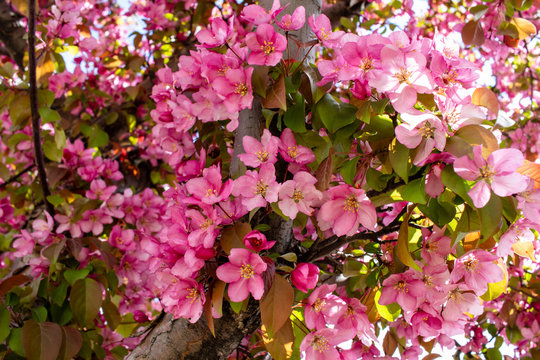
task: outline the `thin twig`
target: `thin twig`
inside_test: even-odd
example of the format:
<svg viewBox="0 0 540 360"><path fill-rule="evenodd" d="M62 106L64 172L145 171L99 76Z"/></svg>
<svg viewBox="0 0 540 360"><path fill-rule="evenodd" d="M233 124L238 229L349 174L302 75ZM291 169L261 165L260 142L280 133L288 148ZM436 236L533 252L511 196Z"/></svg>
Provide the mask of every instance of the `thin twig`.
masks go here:
<svg viewBox="0 0 540 360"><path fill-rule="evenodd" d="M40 181L45 205L47 210L52 217L54 214L54 205L48 201L47 197L51 194L48 183L45 169L43 152L41 142L40 132L41 122L40 116L38 110L36 73L35 35L36 9L36 0L28 0L28 22L29 68L30 96L30 102L32 121L35 160L38 171Z"/></svg>
<svg viewBox="0 0 540 360"><path fill-rule="evenodd" d="M18 178L35 167L35 164L31 164L29 165L18 173L11 177L6 181L4 183L0 184L0 190L4 189L7 185L14 182L18 180Z"/></svg>

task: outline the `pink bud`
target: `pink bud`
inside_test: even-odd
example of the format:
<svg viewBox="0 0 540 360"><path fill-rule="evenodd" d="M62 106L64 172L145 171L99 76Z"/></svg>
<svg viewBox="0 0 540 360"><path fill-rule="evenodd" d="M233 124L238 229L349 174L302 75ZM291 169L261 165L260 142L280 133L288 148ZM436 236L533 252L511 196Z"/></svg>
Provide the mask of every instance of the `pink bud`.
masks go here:
<svg viewBox="0 0 540 360"><path fill-rule="evenodd" d="M146 314L140 310L136 310L133 314L133 317L136 322L140 323L147 322L148 320L148 318Z"/></svg>
<svg viewBox="0 0 540 360"><path fill-rule="evenodd" d="M308 289L313 289L316 285L318 281L319 269L316 265L307 263L299 263L296 267L291 274L291 278L293 285L301 291L307 293Z"/></svg>
<svg viewBox="0 0 540 360"><path fill-rule="evenodd" d="M266 249L270 249L275 243L275 241L267 241L266 236L257 230L254 230L245 235L244 239L244 243L247 248L256 252L259 252Z"/></svg>

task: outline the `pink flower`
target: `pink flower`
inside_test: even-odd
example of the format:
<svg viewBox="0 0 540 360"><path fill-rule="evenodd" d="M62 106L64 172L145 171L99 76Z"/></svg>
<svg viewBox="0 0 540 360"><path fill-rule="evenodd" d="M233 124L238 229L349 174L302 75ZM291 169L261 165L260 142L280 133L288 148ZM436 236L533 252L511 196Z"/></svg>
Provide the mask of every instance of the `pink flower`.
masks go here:
<svg viewBox="0 0 540 360"><path fill-rule="evenodd" d="M286 31L299 30L304 25L305 21L305 8L302 6L298 6L294 11L292 15L287 14L282 17L281 21L276 20L277 25L282 29Z"/></svg>
<svg viewBox="0 0 540 360"><path fill-rule="evenodd" d="M331 24L329 19L326 15L322 14L318 16L313 15L308 18L308 23L312 30L320 41L324 44L323 45L329 48L336 48L339 46L341 38L345 33L342 31L337 31L333 32Z"/></svg>
<svg viewBox="0 0 540 360"><path fill-rule="evenodd" d="M535 240L535 236L531 229L534 228L534 224L526 222L522 219L520 219L510 227L501 237L497 247L496 254L500 257L505 257L514 254L512 247L513 244L517 242L531 242Z"/></svg>
<svg viewBox="0 0 540 360"><path fill-rule="evenodd" d="M203 177L196 178L189 180L186 184L186 188L190 194L192 194L194 199L205 204L213 204L222 201L230 195L233 185L233 180L229 179L224 183L222 183L221 167L215 165L203 170Z"/></svg>
<svg viewBox="0 0 540 360"><path fill-rule="evenodd" d="M446 321L455 321L466 317L465 312L473 315L479 315L483 313L483 308L477 295L469 291L466 285L462 284L449 284L446 290L448 293L447 300L442 315Z"/></svg>
<svg viewBox="0 0 540 360"><path fill-rule="evenodd" d="M525 190L528 186L528 177L515 172L523 164L524 158L523 153L516 149L502 149L491 152L486 161L482 155L482 146L478 145L473 148L473 157L472 161L467 155L454 160L454 169L457 174L463 178L470 181L478 180L468 193L473 201L475 207L480 208L484 207L490 199L491 195L491 189L498 196L505 197Z"/></svg>
<svg viewBox="0 0 540 360"><path fill-rule="evenodd" d="M244 69L231 69L226 72L224 76L221 76L213 80L212 86L218 96L222 99L226 109L230 113L234 113L247 108L251 108L253 98L251 80L253 70L252 66ZM237 126L227 127L227 130L232 131L236 129Z"/></svg>
<svg viewBox="0 0 540 360"><path fill-rule="evenodd" d="M132 251L136 249L136 243L134 242L135 232L130 229L123 230L119 225L114 225L112 229L109 241L111 245L123 251Z"/></svg>
<svg viewBox="0 0 540 360"><path fill-rule="evenodd" d="M261 274L266 270L267 265L261 257L247 249L233 248L228 258L230 262L219 266L216 270L216 274L219 279L229 284L228 289L229 298L234 302L239 302L245 300L251 292L253 299L260 300L264 292L264 282Z"/></svg>
<svg viewBox="0 0 540 360"><path fill-rule="evenodd" d="M347 309L336 325L336 329L337 329L344 334L349 333L349 338L354 338L356 335L364 345L370 346L376 338L373 325L368 319L366 312L366 308L359 299L353 298L343 298L347 305Z"/></svg>
<svg viewBox="0 0 540 360"><path fill-rule="evenodd" d="M98 199L102 201L106 201L109 199L116 189L116 186L113 185L108 187L104 180L98 179L94 179L90 185L90 189L86 192L86 196L90 199Z"/></svg>
<svg viewBox="0 0 540 360"><path fill-rule="evenodd" d="M272 7L269 11L258 5L248 5L243 9L241 14L241 18L255 25L268 24L287 6L281 7L279 0L274 0Z"/></svg>
<svg viewBox="0 0 540 360"><path fill-rule="evenodd" d="M410 270L403 273L390 275L387 279L384 280L379 301L379 304L384 305L388 305L394 302L398 303L404 310L410 311L415 310L419 303L423 301L425 290L425 286L423 282L415 278L413 271Z"/></svg>
<svg viewBox="0 0 540 360"><path fill-rule="evenodd" d="M45 210L46 221L42 219L36 219L32 224L33 231L32 236L39 244L43 245L47 244L52 240L46 241L51 233L53 229L54 221L50 214Z"/></svg>
<svg viewBox="0 0 540 360"><path fill-rule="evenodd" d="M347 340L338 330L329 328L324 328L317 331L307 334L302 341L300 347L300 351L305 353L305 359L314 360L319 360L340 359L340 352L334 347Z"/></svg>
<svg viewBox="0 0 540 360"><path fill-rule="evenodd" d="M278 147L280 146L280 139L271 135L270 130L264 129L260 142L256 139L250 136L245 136L243 139L243 145L245 152L244 154L239 154L238 157L245 165L256 168L265 163L269 163L274 164L277 160Z"/></svg>
<svg viewBox="0 0 540 360"><path fill-rule="evenodd" d="M210 18L210 24L209 28L205 28L199 31L196 35L197 39L203 46L207 48L211 48L218 47L226 43L227 39L232 32L232 26L230 26L221 18Z"/></svg>
<svg viewBox="0 0 540 360"><path fill-rule="evenodd" d="M290 163L294 163L301 164L305 165L315 161L315 156L312 150L304 146L298 145L291 129L285 128L282 133L280 137L281 141L279 145L279 151L284 160Z"/></svg>
<svg viewBox="0 0 540 360"><path fill-rule="evenodd" d="M251 51L248 58L248 63L251 65L258 65L275 66L282 58L282 52L287 48L287 40L282 34L276 33L272 25L266 24L260 24L255 33L250 33L246 35L246 45Z"/></svg>
<svg viewBox="0 0 540 360"><path fill-rule="evenodd" d="M305 307L305 322L307 327L311 329L321 329L325 328L327 323L335 323L343 314L347 309L344 301L339 297L332 294L338 285L335 284L331 285L325 284L315 289L308 298Z"/></svg>
<svg viewBox="0 0 540 360"><path fill-rule="evenodd" d="M267 241L266 236L257 230L253 230L245 235L243 240L244 244L247 248L256 252L260 252L260 251L272 248L276 241Z"/></svg>
<svg viewBox="0 0 540 360"><path fill-rule="evenodd" d="M422 235L424 239L424 243L422 249L422 258L428 263L435 257L440 257L446 259L452 250L451 245L451 238L445 235L446 226L441 229L436 226L433 227L433 231L431 234L427 228L422 228Z"/></svg>
<svg viewBox="0 0 540 360"><path fill-rule="evenodd" d="M272 203L278 200L279 185L276 181L275 174L275 169L273 164L268 163L261 166L260 171L247 171L246 174L235 180L234 186L232 192L233 196L242 196L242 204L250 211L257 207L264 207L268 202Z"/></svg>
<svg viewBox="0 0 540 360"><path fill-rule="evenodd" d="M464 277L465 284L479 296L483 295L487 291L488 283L495 283L503 280L504 275L502 270L495 262L500 258L484 250L476 249L468 252L454 261L454 268L451 274L451 280L455 283Z"/></svg>
<svg viewBox="0 0 540 360"><path fill-rule="evenodd" d="M322 198L322 193L316 189L314 185L317 181L317 179L307 172L301 171L294 175L293 180L289 180L282 184L278 194L280 199L278 205L283 214L292 219L294 219L299 211L307 215L311 216L314 210L311 206L317 206Z"/></svg>
<svg viewBox="0 0 540 360"><path fill-rule="evenodd" d="M307 293L309 289L313 289L316 285L318 281L319 269L316 265L307 263L299 263L291 273L291 280L294 286L302 292Z"/></svg>
<svg viewBox="0 0 540 360"><path fill-rule="evenodd" d="M321 230L325 231L331 228L336 236L341 236L345 235L350 236L357 232L360 224L369 229L374 230L377 224L377 216L375 208L371 202L367 197L363 189L357 189L349 185L344 184L331 188L325 192L325 196L327 199L318 212L317 217Z"/></svg>
<svg viewBox="0 0 540 360"><path fill-rule="evenodd" d="M205 299L204 289L202 285L191 279L179 279L164 292L161 301L167 312L173 313L175 317L181 317L189 319L190 323L196 323L201 316Z"/></svg>

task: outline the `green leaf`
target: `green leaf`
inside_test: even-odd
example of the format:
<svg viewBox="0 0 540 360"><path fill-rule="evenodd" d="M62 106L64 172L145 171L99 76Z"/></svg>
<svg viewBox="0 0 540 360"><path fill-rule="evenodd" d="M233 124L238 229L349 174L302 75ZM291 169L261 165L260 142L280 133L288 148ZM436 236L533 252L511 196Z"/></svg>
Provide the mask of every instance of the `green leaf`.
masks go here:
<svg viewBox="0 0 540 360"><path fill-rule="evenodd" d="M468 194L469 189L465 182L465 180L456 174L452 166L445 166L441 174L441 180L445 187L446 187L461 197L464 201L470 205L474 205L472 201Z"/></svg>
<svg viewBox="0 0 540 360"><path fill-rule="evenodd" d="M70 304L74 317L78 320L81 325L86 326L92 325L94 319L98 313L102 303L102 289L100 284L96 280L89 278L76 280L71 290L70 297Z"/></svg>
<svg viewBox="0 0 540 360"><path fill-rule="evenodd" d="M30 98L28 94L24 93L22 94L18 94L9 105L8 110L11 119L13 124L18 127L22 127L30 118L31 114L30 103Z"/></svg>
<svg viewBox="0 0 540 360"><path fill-rule="evenodd" d="M498 349L492 348L488 348L486 352L486 359L489 360L502 360L503 358L501 353Z"/></svg>
<svg viewBox="0 0 540 360"><path fill-rule="evenodd" d="M48 201L55 207L59 206L60 204L64 203L64 198L61 196L57 194L53 195L49 195L47 198Z"/></svg>
<svg viewBox="0 0 540 360"><path fill-rule="evenodd" d="M0 309L0 344L9 336L10 332L10 320L11 320L9 311L3 306Z"/></svg>
<svg viewBox="0 0 540 360"><path fill-rule="evenodd" d="M47 320L47 309L43 306L38 306L40 307L32 308L31 310L32 314L32 318L36 321L41 323Z"/></svg>
<svg viewBox="0 0 540 360"><path fill-rule="evenodd" d="M288 280L279 275L276 274L272 286L265 295L260 302L261 319L263 324L267 330L269 338L272 338L275 333L282 327L289 318L291 313L294 300L294 291Z"/></svg>
<svg viewBox="0 0 540 360"><path fill-rule="evenodd" d="M394 139L390 145L389 150L389 159L392 166L397 175L401 178L407 183L409 174L409 149L395 139Z"/></svg>
<svg viewBox="0 0 540 360"><path fill-rule="evenodd" d="M306 131L305 122L305 110L304 97L300 94L296 92L295 97L296 102L294 106L288 108L284 115L283 120L286 126L294 132L301 133Z"/></svg>
<svg viewBox="0 0 540 360"><path fill-rule="evenodd" d="M383 305L379 304L379 300L382 292L378 290L375 295L374 299L376 308L380 316L390 322L395 321L401 312L401 307L397 303L393 303L388 305Z"/></svg>
<svg viewBox="0 0 540 360"><path fill-rule="evenodd" d="M365 126L364 131L366 134L370 134L369 139L370 141L374 141L393 138L395 136L394 132L394 128L392 120L388 115L378 115L370 118L370 123Z"/></svg>
<svg viewBox="0 0 540 360"><path fill-rule="evenodd" d="M357 165L359 160L359 156L354 158L346 161L341 165L341 169L340 172L345 182L349 184L354 186L354 180L357 173Z"/></svg>
<svg viewBox="0 0 540 360"><path fill-rule="evenodd" d="M368 186L370 186L373 190L378 191L382 191L386 186L388 182L388 181L392 176L388 174L383 174L380 172L370 167L367 171L366 174L366 179Z"/></svg>
<svg viewBox="0 0 540 360"><path fill-rule="evenodd" d="M438 199L429 198L427 205L419 205L418 208L422 213L435 223L438 227L442 227L447 224L454 219L456 212L455 206L452 204L444 202L439 202Z"/></svg>
<svg viewBox="0 0 540 360"><path fill-rule="evenodd" d="M55 95L52 91L45 89L39 89L37 93L38 105L39 108L50 108L53 103L55 99Z"/></svg>
<svg viewBox="0 0 540 360"><path fill-rule="evenodd" d="M76 281L82 279L86 278L90 271L86 268L84 268L79 270L71 269L67 269L64 273L64 277L71 286L73 286Z"/></svg>
<svg viewBox="0 0 540 360"><path fill-rule="evenodd" d="M16 354L24 357L25 356L25 352L23 348L22 339L22 328L14 328L11 332L8 342L8 346L10 350L16 353Z"/></svg>
<svg viewBox="0 0 540 360"><path fill-rule="evenodd" d="M48 159L56 162L60 162L62 159L63 153L63 149L59 149L55 141L51 140L50 138L46 138L43 144L43 150L44 154Z"/></svg>
<svg viewBox="0 0 540 360"><path fill-rule="evenodd" d="M107 301L104 301L102 307L104 316L110 329L115 330L121 322L122 318L116 305L109 300L105 300Z"/></svg>
<svg viewBox="0 0 540 360"><path fill-rule="evenodd" d="M65 302L62 307L54 304L52 304L51 308L50 313L52 320L60 325L65 325L70 322L73 318L73 313L70 306L68 302Z"/></svg>
<svg viewBox="0 0 540 360"><path fill-rule="evenodd" d="M404 200L409 202L422 204L426 204L425 182L424 178L420 178L412 181L407 184L401 188L400 192L403 199Z"/></svg>
<svg viewBox="0 0 540 360"><path fill-rule="evenodd" d="M65 299L67 295L68 285L69 284L64 281L62 281L58 286L52 293L51 300L52 298L53 303L58 304L56 305L60 306L63 304Z"/></svg>
<svg viewBox="0 0 540 360"><path fill-rule="evenodd" d="M96 147L98 148L107 145L109 142L109 138L108 134L97 126L93 126L93 130L89 136L88 142L88 146L91 147Z"/></svg>
<svg viewBox="0 0 540 360"><path fill-rule="evenodd" d="M478 209L479 214L480 218L481 228L481 232L482 236L486 239L490 237L496 233L500 229L502 217L502 204L501 199L497 196L491 192L491 196L489 202L482 208Z"/></svg>
<svg viewBox="0 0 540 360"><path fill-rule="evenodd" d="M412 211L410 208L408 212L405 216L401 225L400 226L397 243L395 248L395 252L399 260L405 265L419 271L423 271L420 267L414 260L410 252L409 247L409 227L408 222Z"/></svg>
<svg viewBox="0 0 540 360"><path fill-rule="evenodd" d="M57 323L45 322L39 323L31 319L24 323L21 336L22 344L27 360L57 360L62 342L62 329Z"/></svg>
<svg viewBox="0 0 540 360"><path fill-rule="evenodd" d="M42 121L42 123L57 123L61 118L58 112L49 108L39 108L39 110L38 111L41 117Z"/></svg>
<svg viewBox="0 0 540 360"><path fill-rule="evenodd" d="M326 94L315 106L315 116L323 122L325 128L331 133L334 133L341 128L350 124L351 124L357 120L356 115L357 108L352 105L347 104L337 100L329 94Z"/></svg>

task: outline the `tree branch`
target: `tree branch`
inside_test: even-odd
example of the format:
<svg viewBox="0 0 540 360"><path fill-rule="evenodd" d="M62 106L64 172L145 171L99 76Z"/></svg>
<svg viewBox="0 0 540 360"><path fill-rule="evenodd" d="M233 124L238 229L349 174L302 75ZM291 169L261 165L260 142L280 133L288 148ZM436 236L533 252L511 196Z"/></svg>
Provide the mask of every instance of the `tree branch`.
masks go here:
<svg viewBox="0 0 540 360"><path fill-rule="evenodd" d="M29 165L18 173L11 177L6 181L4 183L0 184L0 190L3 190L7 185L16 181L17 181L17 179L25 173L29 171L35 167L35 164L31 164Z"/></svg>
<svg viewBox="0 0 540 360"><path fill-rule="evenodd" d="M30 94L30 101L34 148L35 160L38 171L44 201L47 210L52 217L54 214L54 207L47 198L51 194L48 183L44 162L44 157L41 142L40 132L41 122L40 116L38 110L36 71L35 37L36 8L35 10L36 3L35 0L28 0L28 38L29 70Z"/></svg>

